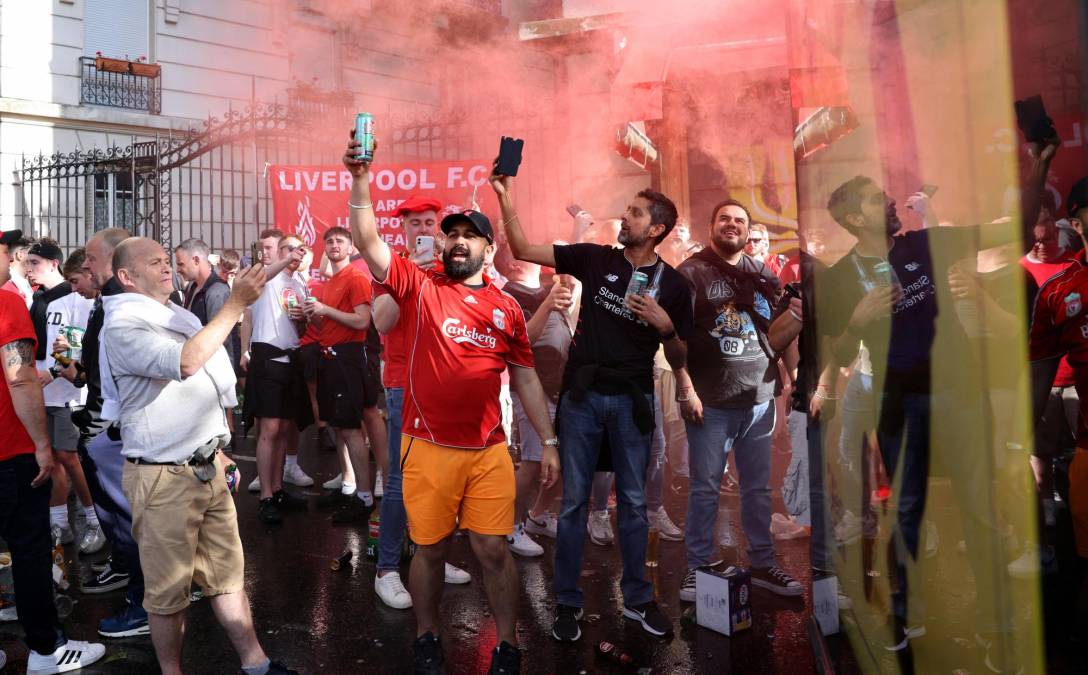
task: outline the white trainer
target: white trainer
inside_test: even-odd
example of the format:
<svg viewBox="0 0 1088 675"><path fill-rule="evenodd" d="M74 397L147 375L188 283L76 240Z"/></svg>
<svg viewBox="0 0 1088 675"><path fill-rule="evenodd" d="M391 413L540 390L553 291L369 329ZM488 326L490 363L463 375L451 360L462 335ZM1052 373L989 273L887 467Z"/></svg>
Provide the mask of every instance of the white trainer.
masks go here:
<svg viewBox="0 0 1088 675"><path fill-rule="evenodd" d="M311 486L315 483L312 478L304 472L298 464L285 466L283 481L299 487L307 487Z"/></svg>
<svg viewBox="0 0 1088 675"><path fill-rule="evenodd" d="M654 511L648 511L649 520L651 529L656 529L659 533L661 539L669 541L680 541L684 538L682 530L672 522L663 506Z"/></svg>
<svg viewBox="0 0 1088 675"><path fill-rule="evenodd" d="M376 575L374 584L375 592L385 605L395 609L407 609L413 606L412 598L403 584L398 571L391 571L381 576Z"/></svg>
<svg viewBox="0 0 1088 675"><path fill-rule="evenodd" d="M513 533L507 536L508 545L512 553L526 557L537 557L543 555L544 549L527 534L523 524L518 523Z"/></svg>
<svg viewBox="0 0 1088 675"><path fill-rule="evenodd" d="M0 622L12 622L18 620L18 613L15 605L11 605L6 607L0 608Z"/></svg>
<svg viewBox="0 0 1088 675"><path fill-rule="evenodd" d="M260 479L258 475L253 480L248 486L248 491L255 493L260 492L261 488Z"/></svg>
<svg viewBox="0 0 1088 675"><path fill-rule="evenodd" d="M69 640L50 654L40 654L31 649L28 661L27 671L28 675L49 675L77 670L96 662L104 656L106 650L104 645L100 644L73 640Z"/></svg>
<svg viewBox="0 0 1088 675"><path fill-rule="evenodd" d="M329 490L340 489L342 485L342 474L338 474L337 476L323 483L323 488Z"/></svg>
<svg viewBox="0 0 1088 675"><path fill-rule="evenodd" d="M525 522L525 530L530 533L542 536L546 536L554 539L557 535L557 518L555 514L548 512L536 517L529 514Z"/></svg>
<svg viewBox="0 0 1088 675"><path fill-rule="evenodd" d="M612 544L614 540L614 536L609 513L606 509L601 511L593 511L590 515L587 528L592 542L598 545L604 546Z"/></svg>
<svg viewBox="0 0 1088 675"><path fill-rule="evenodd" d="M445 583L461 585L470 583L471 579L471 575L466 571L451 564L447 563L445 565Z"/></svg>

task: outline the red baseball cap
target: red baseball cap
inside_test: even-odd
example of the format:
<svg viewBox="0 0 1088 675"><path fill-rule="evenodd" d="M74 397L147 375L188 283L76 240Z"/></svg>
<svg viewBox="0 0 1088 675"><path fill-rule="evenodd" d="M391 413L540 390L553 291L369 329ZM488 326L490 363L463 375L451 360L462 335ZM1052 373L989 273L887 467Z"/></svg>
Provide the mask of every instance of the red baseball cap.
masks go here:
<svg viewBox="0 0 1088 675"><path fill-rule="evenodd" d="M409 213L433 210L437 213L442 210L443 206L440 201L432 197L422 197L418 195L412 195L396 208L395 216L402 216Z"/></svg>

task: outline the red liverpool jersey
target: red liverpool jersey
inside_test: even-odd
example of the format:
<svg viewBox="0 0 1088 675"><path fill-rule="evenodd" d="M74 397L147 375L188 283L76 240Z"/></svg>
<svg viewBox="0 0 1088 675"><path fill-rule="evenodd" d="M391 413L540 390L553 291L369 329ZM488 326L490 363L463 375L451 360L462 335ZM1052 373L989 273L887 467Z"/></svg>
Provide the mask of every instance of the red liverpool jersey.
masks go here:
<svg viewBox="0 0 1088 675"><path fill-rule="evenodd" d="M481 288L470 287L435 271L424 272L408 261L393 255L384 284L400 307L399 323L404 326L407 361L402 433L441 445L469 449L481 449L504 441L499 400L501 378L507 366L533 368L532 354L521 309L514 299L497 288L487 278Z"/></svg>
<svg viewBox="0 0 1088 675"><path fill-rule="evenodd" d="M1040 288L1034 305L1030 336L1030 356L1032 360L1041 360L1064 355L1072 368L1081 402L1081 427L1077 432L1079 446L1088 440L1083 420L1087 419L1088 386L1088 267L1082 258L1052 277Z"/></svg>

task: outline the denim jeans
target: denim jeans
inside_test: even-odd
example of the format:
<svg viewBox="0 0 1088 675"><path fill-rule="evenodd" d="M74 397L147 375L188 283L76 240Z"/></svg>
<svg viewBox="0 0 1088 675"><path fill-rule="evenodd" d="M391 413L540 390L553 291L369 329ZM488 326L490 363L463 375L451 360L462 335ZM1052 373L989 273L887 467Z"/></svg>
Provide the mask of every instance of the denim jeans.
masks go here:
<svg viewBox="0 0 1088 675"><path fill-rule="evenodd" d="M705 406L703 425L688 422L690 484L685 535L689 570L708 564L716 559L717 547L715 538L721 482L725 469L729 452L734 450L740 486L742 523L749 544L748 553L749 562L753 567L764 568L774 566L774 549L769 529L771 520L771 491L769 485L771 469L771 439L776 416L774 401L770 400L749 408L723 409Z"/></svg>
<svg viewBox="0 0 1088 675"><path fill-rule="evenodd" d="M25 632L27 646L40 654L50 654L65 641L55 608L52 574L52 540L49 518L49 503L52 482L47 480L43 485L33 488L30 483L39 471L34 454L22 454L0 463L0 535L8 545L11 554L15 601L19 620Z"/></svg>
<svg viewBox="0 0 1088 675"><path fill-rule="evenodd" d="M129 603L137 607L143 605L144 583L138 548L132 534L132 517L131 508L123 493L121 485L124 459L121 453L122 443L109 438L108 433L104 431L91 440L81 438L79 452L81 462L94 502L95 511L111 546L115 568L127 572L130 576L126 594Z"/></svg>
<svg viewBox="0 0 1088 675"><path fill-rule="evenodd" d="M823 431L819 422L806 415L807 450L809 479L808 490L810 505L811 533L810 550L811 568L830 572L832 568L831 550L833 546L830 539L834 532L831 521L828 493L824 483L825 463L823 448Z"/></svg>
<svg viewBox="0 0 1088 675"><path fill-rule="evenodd" d="M633 403L629 395L609 395L588 391L581 402L576 402L567 394L563 395L558 410L560 453L563 481L563 494L555 548L554 587L557 603L582 608L584 601L579 585L590 492L602 440L607 432L612 451L617 490L619 543L623 565L621 588L626 606L636 606L653 600L653 586L645 577L645 561L649 528L646 511L645 482L650 456L651 434L638 431L633 418Z"/></svg>
<svg viewBox="0 0 1088 675"><path fill-rule="evenodd" d="M645 496L647 512L656 512L663 505L664 473L667 446L663 428L663 415L660 400L656 400L654 405L655 427L652 433L650 460L647 471ZM613 472L597 472L593 480L590 507L591 510L606 510L614 476Z"/></svg>
<svg viewBox="0 0 1088 675"><path fill-rule="evenodd" d="M805 413L792 409L788 414L787 423L791 446L791 461L786 472L782 488L782 495L787 512L801 525L811 527L810 493L809 495L810 473L807 434L808 421Z"/></svg>
<svg viewBox="0 0 1088 675"><path fill-rule="evenodd" d="M400 450L404 388L386 388L386 402L388 441L388 475L383 476L383 495L380 506L380 518L379 545L377 570L398 570L401 559L403 539L407 524L407 517L403 501Z"/></svg>

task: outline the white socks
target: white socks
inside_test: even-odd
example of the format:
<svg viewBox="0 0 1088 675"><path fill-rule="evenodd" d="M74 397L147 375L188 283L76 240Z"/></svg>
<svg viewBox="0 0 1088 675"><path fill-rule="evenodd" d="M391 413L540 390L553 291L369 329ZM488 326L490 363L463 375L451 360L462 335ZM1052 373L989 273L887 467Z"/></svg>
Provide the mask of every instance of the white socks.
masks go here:
<svg viewBox="0 0 1088 675"><path fill-rule="evenodd" d="M50 506L50 521L51 525L60 527L66 529L70 527L69 520L68 507L66 503L58 506Z"/></svg>
<svg viewBox="0 0 1088 675"><path fill-rule="evenodd" d="M356 492L356 496L363 501L366 506L372 506L374 503L374 499L372 493L369 491L360 490Z"/></svg>
<svg viewBox="0 0 1088 675"><path fill-rule="evenodd" d="M83 506L86 522L89 527L99 527L99 521L97 515L93 506Z"/></svg>
<svg viewBox="0 0 1088 675"><path fill-rule="evenodd" d="M298 465L298 455L285 455L285 467L290 468Z"/></svg>
<svg viewBox="0 0 1088 675"><path fill-rule="evenodd" d="M341 489L342 494L347 495L353 495L356 491L356 485L351 483L342 482Z"/></svg>

